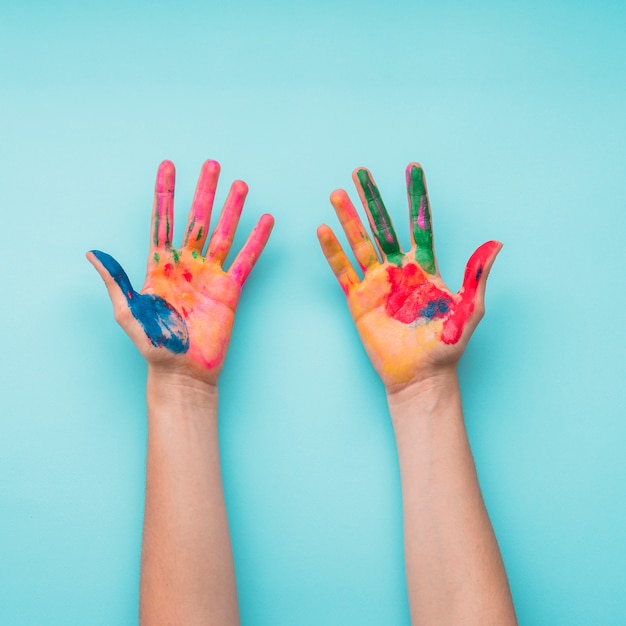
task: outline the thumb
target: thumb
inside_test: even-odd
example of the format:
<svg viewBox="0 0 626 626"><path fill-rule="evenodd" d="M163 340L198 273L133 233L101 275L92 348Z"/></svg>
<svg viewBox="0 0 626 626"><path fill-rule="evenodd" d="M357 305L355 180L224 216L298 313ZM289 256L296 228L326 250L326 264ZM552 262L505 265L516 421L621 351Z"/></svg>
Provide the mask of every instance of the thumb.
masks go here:
<svg viewBox="0 0 626 626"><path fill-rule="evenodd" d="M104 282L113 305L115 316L119 323L129 309L129 302L136 294L127 275L120 264L109 254L96 250L92 250L85 255L100 275Z"/></svg>
<svg viewBox="0 0 626 626"><path fill-rule="evenodd" d="M471 256L466 267L461 293L462 301L467 304L474 303L482 314L484 310L484 299L487 280L489 273L497 255L500 251L502 247L502 243L495 241L490 241L481 245Z"/></svg>

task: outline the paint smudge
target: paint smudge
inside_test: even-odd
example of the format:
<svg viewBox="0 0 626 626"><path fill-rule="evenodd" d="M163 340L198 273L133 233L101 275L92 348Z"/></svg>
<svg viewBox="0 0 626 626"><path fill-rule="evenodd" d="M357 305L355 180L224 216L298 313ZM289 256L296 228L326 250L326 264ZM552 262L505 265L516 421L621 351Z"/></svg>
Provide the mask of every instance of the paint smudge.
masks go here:
<svg viewBox="0 0 626 626"><path fill-rule="evenodd" d="M156 347L163 347L175 353L186 353L189 347L189 336L187 326L183 318L166 300L159 296L151 294L140 294L134 290L127 275L121 266L112 256L97 250L91 251L107 270L125 295L132 314L139 321L152 345Z"/></svg>
<svg viewBox="0 0 626 626"><path fill-rule="evenodd" d="M419 318L427 320L444 319L450 312L453 302L452 297L431 283L423 271L416 265L412 263L402 267L388 267L387 270L391 291L384 306L389 316L403 323L410 324L417 322Z"/></svg>
<svg viewBox="0 0 626 626"><path fill-rule="evenodd" d="M369 173L367 169L361 169L357 171L357 177L361 186L368 208L368 215L372 229L383 253L390 262L398 266L401 265L403 257L392 222L381 198L380 193Z"/></svg>
<svg viewBox="0 0 626 626"><path fill-rule="evenodd" d="M442 337L444 343L451 344L456 343L460 338L466 323L473 313L479 284L484 272L484 268L488 261L501 245L495 241L490 241L481 245L471 256L466 267L460 301L456 305L449 318L445 321Z"/></svg>
<svg viewBox="0 0 626 626"><path fill-rule="evenodd" d="M422 269L429 274L435 274L436 268L433 247L433 239L430 208L428 196L425 183L423 170L414 165L407 169L406 176L407 189L410 207L413 238L416 245L415 258Z"/></svg>

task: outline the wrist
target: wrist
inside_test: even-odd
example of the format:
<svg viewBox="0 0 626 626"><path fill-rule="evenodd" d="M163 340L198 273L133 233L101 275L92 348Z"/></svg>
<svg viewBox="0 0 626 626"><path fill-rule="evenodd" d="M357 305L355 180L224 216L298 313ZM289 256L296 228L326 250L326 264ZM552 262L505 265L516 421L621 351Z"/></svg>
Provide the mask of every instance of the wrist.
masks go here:
<svg viewBox="0 0 626 626"><path fill-rule="evenodd" d="M430 423L435 419L445 419L449 416L462 418L460 390L456 368L452 367L420 380L412 382L401 388L387 389L387 401L396 437L402 436L406 430Z"/></svg>
<svg viewBox="0 0 626 626"><path fill-rule="evenodd" d="M412 381L402 386L392 385L387 385L385 388L387 398L390 408L401 407L408 404L413 405L423 403L428 403L441 396L448 395L452 389L458 387L458 379L456 366L453 366L431 374L426 377Z"/></svg>
<svg viewBox="0 0 626 626"><path fill-rule="evenodd" d="M188 374L170 370L164 370L149 364L146 391L149 414L162 407L178 407L186 413L193 414L215 409L218 401L218 389L216 384L208 383Z"/></svg>

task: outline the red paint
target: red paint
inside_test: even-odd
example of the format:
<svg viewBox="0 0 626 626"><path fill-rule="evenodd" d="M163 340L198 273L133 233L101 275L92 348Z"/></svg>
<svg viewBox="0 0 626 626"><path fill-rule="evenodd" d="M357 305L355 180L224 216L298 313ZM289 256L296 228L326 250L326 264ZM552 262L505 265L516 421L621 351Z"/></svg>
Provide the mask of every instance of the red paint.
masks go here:
<svg viewBox="0 0 626 626"><path fill-rule="evenodd" d="M191 281L193 277L191 272L190 271L186 269L185 271L184 269L183 275L184 279L188 282L192 282Z"/></svg>
<svg viewBox="0 0 626 626"><path fill-rule="evenodd" d="M472 255L467 264L461 292L461 298L452 311L449 318L445 321L442 337L442 341L447 344L454 344L460 339L464 326L474 311L477 291L484 272L484 268L490 258L495 253L499 246L498 242L490 241L479 247Z"/></svg>
<svg viewBox="0 0 626 626"><path fill-rule="evenodd" d="M171 263L167 263L164 267L163 270L165 277L168 278L170 277L174 269L173 265Z"/></svg>
<svg viewBox="0 0 626 626"><path fill-rule="evenodd" d="M427 317L421 313L431 303L443 300L452 304L452 300L448 294L435 286L428 279L426 274L415 264L410 264L403 267L387 267L388 279L391 285L391 291L385 304L386 312L393 318L408 324L413 322L419 317ZM434 316L427 316L431 319L440 319L446 315L438 311Z"/></svg>
<svg viewBox="0 0 626 626"><path fill-rule="evenodd" d="M439 319L444 321L441 339L445 344L455 344L461 338L465 325L474 312L478 289L484 277L484 270L500 246L499 242L491 241L479 247L473 254L467 264L462 288L457 297L450 296L448 292L441 290L430 282L427 275L415 264L411 263L403 267L392 266L387 268L388 277L391 287L385 306L387 314L398 321L409 324L420 318L424 320Z"/></svg>

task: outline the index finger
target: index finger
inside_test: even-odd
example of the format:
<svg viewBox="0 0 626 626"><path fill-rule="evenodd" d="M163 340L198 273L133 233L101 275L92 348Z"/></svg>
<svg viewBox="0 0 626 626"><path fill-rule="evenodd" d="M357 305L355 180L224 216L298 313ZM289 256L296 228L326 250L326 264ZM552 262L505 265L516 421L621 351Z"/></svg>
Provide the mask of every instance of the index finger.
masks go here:
<svg viewBox="0 0 626 626"><path fill-rule="evenodd" d="M175 179L175 168L173 163L166 160L161 163L158 169L155 186L154 200L153 204L151 236L151 247L154 248L171 246L171 240L173 229L173 210Z"/></svg>
<svg viewBox="0 0 626 626"><path fill-rule="evenodd" d="M353 179L367 215L370 226L381 251L384 256L393 263L400 262L402 254L392 222L382 200L378 189L369 171L364 168L359 168L353 172Z"/></svg>

